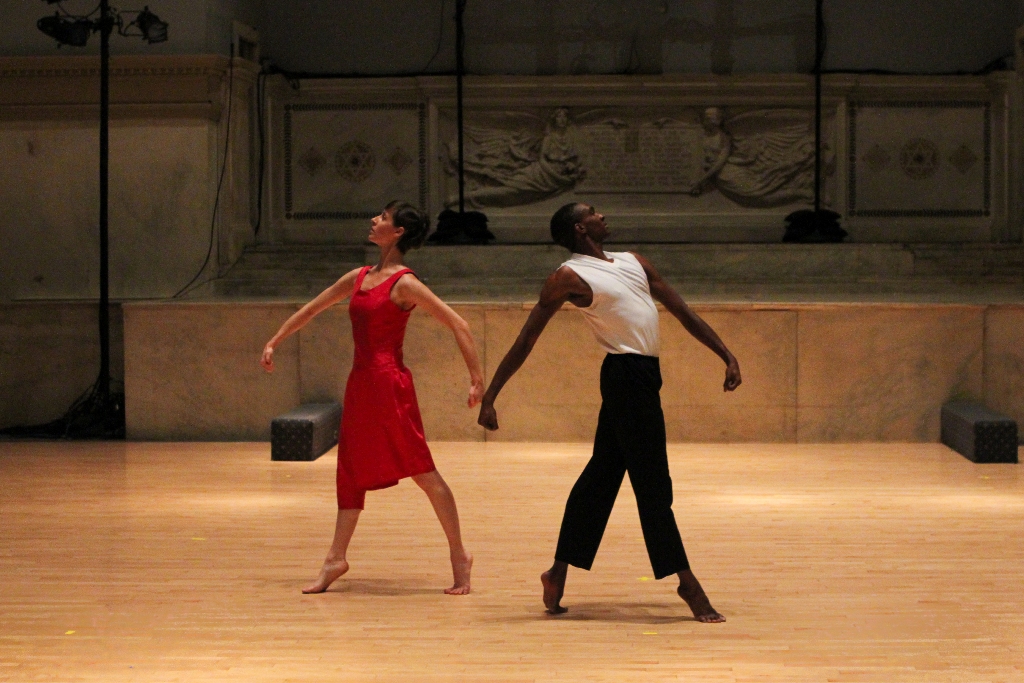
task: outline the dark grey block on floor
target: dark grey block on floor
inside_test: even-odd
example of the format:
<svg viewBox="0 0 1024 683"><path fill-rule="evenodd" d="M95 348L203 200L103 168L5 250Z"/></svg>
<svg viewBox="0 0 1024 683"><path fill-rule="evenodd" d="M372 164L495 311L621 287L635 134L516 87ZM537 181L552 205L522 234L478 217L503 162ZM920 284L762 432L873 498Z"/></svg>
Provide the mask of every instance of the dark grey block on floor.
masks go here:
<svg viewBox="0 0 1024 683"><path fill-rule="evenodd" d="M982 405L967 401L954 401L943 405L941 413L941 442L948 446L970 460L977 463L1018 463L1018 431L1016 422L1010 418L990 410Z"/></svg>
<svg viewBox="0 0 1024 683"><path fill-rule="evenodd" d="M283 461L313 461L337 443L342 409L338 402L304 404L295 409L273 419L271 426L271 459Z"/></svg>

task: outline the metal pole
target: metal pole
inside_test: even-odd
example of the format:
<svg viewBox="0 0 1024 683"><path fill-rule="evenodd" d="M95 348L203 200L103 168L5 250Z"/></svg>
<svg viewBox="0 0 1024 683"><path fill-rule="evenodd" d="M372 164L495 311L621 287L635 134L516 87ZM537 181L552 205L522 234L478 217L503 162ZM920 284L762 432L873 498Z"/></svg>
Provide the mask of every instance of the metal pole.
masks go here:
<svg viewBox="0 0 1024 683"><path fill-rule="evenodd" d="M814 188L814 220L815 228L819 227L819 216L821 200L821 129L822 107L822 91L821 76L823 57L824 43L823 0L816 0L815 33L815 64L814 68L815 82L815 165Z"/></svg>
<svg viewBox="0 0 1024 683"><path fill-rule="evenodd" d="M456 65L457 87L457 123L458 157L459 215L464 214L464 142L463 119L463 85L464 63L464 44L465 40L463 24L463 13L465 8L466 0L456 0Z"/></svg>
<svg viewBox="0 0 1024 683"><path fill-rule="evenodd" d="M99 324L101 359L99 390L105 407L110 393L110 335L109 312L109 255L108 232L109 138L109 42L112 26L108 0L100 0L100 22L101 44L100 77L101 85L100 100L99 171L100 197L99 218L100 240L100 283Z"/></svg>

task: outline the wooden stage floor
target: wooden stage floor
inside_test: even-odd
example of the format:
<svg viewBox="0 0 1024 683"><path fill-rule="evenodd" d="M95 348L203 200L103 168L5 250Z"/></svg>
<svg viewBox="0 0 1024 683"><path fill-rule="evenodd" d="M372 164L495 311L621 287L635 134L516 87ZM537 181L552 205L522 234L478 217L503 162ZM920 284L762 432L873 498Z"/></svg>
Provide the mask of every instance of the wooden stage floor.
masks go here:
<svg viewBox="0 0 1024 683"><path fill-rule="evenodd" d="M330 539L335 514L333 453L313 463L271 463L266 443L3 443L0 450L0 681L759 681L856 681L944 683L1024 680L1024 478L1018 465L974 465L940 445L677 445L670 447L678 520L696 573L728 623L699 625L676 596L672 580L652 581L630 486L625 483L592 573L570 569L563 617L543 614L537 576L550 563L564 499L589 453L587 444L434 444L435 459L457 496L468 546L476 558L472 596L451 598L440 591L451 580L444 537L423 494L410 482L371 495L349 552L352 571L324 595L303 596L298 589L316 574Z"/></svg>

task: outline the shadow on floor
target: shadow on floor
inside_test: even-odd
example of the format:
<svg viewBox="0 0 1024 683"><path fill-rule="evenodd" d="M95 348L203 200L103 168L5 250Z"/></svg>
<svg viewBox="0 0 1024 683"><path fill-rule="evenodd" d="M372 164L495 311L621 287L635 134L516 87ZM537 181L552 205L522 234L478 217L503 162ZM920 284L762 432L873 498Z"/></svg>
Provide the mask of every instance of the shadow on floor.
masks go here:
<svg viewBox="0 0 1024 683"><path fill-rule="evenodd" d="M346 579L342 577L328 588L327 593L341 593L387 597L398 597L403 596L443 594L443 587L430 588L421 586L416 586L399 580L385 579Z"/></svg>
<svg viewBox="0 0 1024 683"><path fill-rule="evenodd" d="M575 603L563 600L563 606L568 607L568 612L561 615L548 615L539 604L536 613L512 616L496 619L500 622L515 623L543 620L594 621L659 625L695 621L685 604L680 601L678 605L668 601L664 605L644 603L587 602Z"/></svg>

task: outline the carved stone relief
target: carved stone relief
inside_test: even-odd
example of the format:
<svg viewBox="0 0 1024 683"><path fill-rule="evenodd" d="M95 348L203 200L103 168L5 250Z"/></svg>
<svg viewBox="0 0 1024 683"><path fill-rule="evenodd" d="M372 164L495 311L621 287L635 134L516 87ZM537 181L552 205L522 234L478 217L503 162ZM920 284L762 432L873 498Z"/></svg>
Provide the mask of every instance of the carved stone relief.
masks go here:
<svg viewBox="0 0 1024 683"><path fill-rule="evenodd" d="M850 215L899 217L986 216L990 210L991 157L989 152L991 132L989 105L983 102L941 102L937 103L886 103L853 105L849 111L851 158L849 197Z"/></svg>
<svg viewBox="0 0 1024 683"><path fill-rule="evenodd" d="M355 219L373 217L387 200L400 198L426 205L425 113L422 104L395 105L289 105L285 112L285 218L292 220Z"/></svg>
<svg viewBox="0 0 1024 683"><path fill-rule="evenodd" d="M939 158L939 152L934 143L924 138L913 138L902 146L900 157L900 166L903 172L908 178L922 180L933 176L938 168Z"/></svg>
<svg viewBox="0 0 1024 683"><path fill-rule="evenodd" d="M792 109L751 109L729 112L717 107L672 110L611 108L568 110L469 111L465 128L464 157L467 203L478 208L523 206L563 195L586 195L631 196L669 195L683 202L682 211L702 197L713 199L719 211L781 207L813 201L814 145L813 119L809 111ZM458 202L456 182L457 150L451 113L442 111L443 163L446 174L446 205ZM824 176L834 173L834 127L829 119L823 139Z"/></svg>

